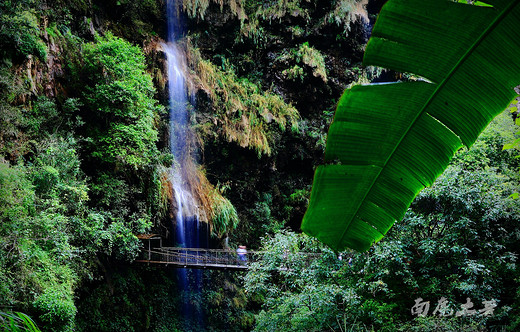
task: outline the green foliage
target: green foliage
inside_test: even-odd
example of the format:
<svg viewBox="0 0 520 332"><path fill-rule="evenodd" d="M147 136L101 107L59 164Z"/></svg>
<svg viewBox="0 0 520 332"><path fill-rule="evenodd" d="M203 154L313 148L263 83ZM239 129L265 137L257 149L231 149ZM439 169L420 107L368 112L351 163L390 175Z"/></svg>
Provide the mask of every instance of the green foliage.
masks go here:
<svg viewBox="0 0 520 332"><path fill-rule="evenodd" d="M14 75L16 71L0 67L0 107L2 111L0 115L0 152L11 160L16 160L31 151L34 147L36 141L45 141L49 135L69 135L81 125L81 121L77 113L81 104L77 98L67 98L61 103L54 99L41 95L30 98L31 94L23 83L21 78ZM26 104L21 104L21 100L26 100Z"/></svg>
<svg viewBox="0 0 520 332"><path fill-rule="evenodd" d="M102 253L120 260L131 261L137 257L141 248L141 244L135 234L145 233L152 225L150 221L150 216L146 215L139 215L138 213L130 214L126 210L124 215L115 215L117 210L109 211L113 208L108 206L107 211L99 212L92 211L83 219L74 219L72 220L76 228L78 240L84 250L92 254L97 253ZM131 204L127 201L117 201L121 207L124 203Z"/></svg>
<svg viewBox="0 0 520 332"><path fill-rule="evenodd" d="M76 291L79 283L94 278L97 258L110 256L116 259L131 260L139 253L140 242L134 234L146 232L151 225L152 206L157 199L158 183L157 170L150 165L156 162L159 154L155 144L157 140L156 120L161 108L153 97L155 92L150 77L145 71L145 58L139 49L110 35L99 39L96 45L86 45L82 54L79 39L70 34L69 30L51 23L48 32L54 46L54 59L68 55L69 61L54 61L70 72L73 79L83 79L83 94L72 91L71 95L82 98L52 97L27 94L15 67L12 71L0 68L0 101L2 109L0 113L0 306L8 306L31 314L44 331L76 331L77 299ZM79 150L84 160L110 166L106 177L83 173L86 164L80 163ZM115 168L126 169L127 175L139 168L139 175L132 179L110 171ZM36 28L32 24L30 29L20 29L20 33L34 34ZM4 156L20 162L13 167L4 161ZM83 135L81 151L75 138L80 131ZM104 151L100 152L88 142L103 144ZM26 56L13 47L12 57ZM122 194L118 197L110 190L119 188ZM21 12L17 6L13 16ZM2 12L2 19L11 12ZM3 23L2 28L11 27ZM64 79L63 84L71 84ZM101 198L99 202L91 200Z"/></svg>
<svg viewBox="0 0 520 332"><path fill-rule="evenodd" d="M275 132L274 123L281 132L289 125L293 131L297 131L299 115L296 109L291 105L286 103L280 96L269 91L265 92L257 85L244 78L237 77L232 68L225 70L220 69L209 61L202 59L198 50L190 47L188 58L190 67L194 69L195 73L196 84L208 95L212 103L212 120L199 124L198 129L204 140L217 134L224 136L229 142L237 142L240 146L254 149L258 155L270 155L272 151L273 137Z"/></svg>
<svg viewBox="0 0 520 332"><path fill-rule="evenodd" d="M276 20L280 20L287 16L308 18L309 16L308 11L302 7L304 6L301 0L278 0L271 4L264 4L260 7L256 15L261 17L262 19L270 21Z"/></svg>
<svg viewBox="0 0 520 332"><path fill-rule="evenodd" d="M38 19L34 10L29 8L34 5L33 1L3 1L0 5L0 58L20 58L23 60L29 55L34 55L44 62L46 60L47 52L45 46L39 37L40 32Z"/></svg>
<svg viewBox="0 0 520 332"><path fill-rule="evenodd" d="M24 308L34 316L45 331L67 331L74 330L75 318L77 312L74 293L79 278L90 278L89 266L97 255L105 255L124 260L133 259L139 251L140 242L134 234L145 232L150 225L148 217L135 213L125 214L125 222L113 217L111 213L106 211L98 213L89 210L86 205L89 198L87 185L81 169L75 139L52 136L38 143L32 163L26 166L11 167L5 163L0 163L0 249L2 253L0 257L0 306L13 305Z"/></svg>
<svg viewBox="0 0 520 332"><path fill-rule="evenodd" d="M37 178L49 180L45 186L33 186L29 180L31 173L22 168L16 169L2 163L0 167L0 179L6 185L2 185L3 212L0 216L2 227L0 237L2 254L0 261L1 270L0 279L6 282L6 288L2 287L2 298L0 305L11 305L17 302L36 315L39 322L46 322L45 330L65 331L72 329L74 324L75 306L73 300L73 291L77 277L72 268L73 261L77 256L75 248L71 246L67 218L62 204L54 189L60 185L59 168L49 172L50 166L40 169L47 174Z"/></svg>
<svg viewBox="0 0 520 332"><path fill-rule="evenodd" d="M176 270L148 267L141 265L134 266L115 264L107 267L107 282L99 282L79 291L82 300L79 305L77 319L77 330L82 331L160 331L164 332L179 331L239 331L250 330L254 319L247 306L247 295L240 285L240 276L236 272L209 270L186 271L190 283L195 283L192 288L201 291L189 292L179 288ZM181 296L202 312L203 321L193 322L180 305Z"/></svg>
<svg viewBox="0 0 520 332"><path fill-rule="evenodd" d="M368 0L336 0L326 5L314 3L316 1L300 0L278 0L269 2L247 1L245 6L247 15L247 19L241 25L241 34L251 39L257 44L264 44L270 38L275 37L268 34L271 32L268 26L284 23L288 28L294 38L306 37L313 30L318 30L324 27L328 24L334 24L343 28L345 36L351 31L351 27L357 22L361 21L368 23L368 14L366 8ZM315 13L315 6L319 6L321 15L318 18L311 15ZM292 26L296 21L304 26Z"/></svg>
<svg viewBox="0 0 520 332"><path fill-rule="evenodd" d="M145 71L145 61L144 56L140 49L121 39L109 34L105 37L98 38L95 44L86 45L83 72L87 76L89 81L84 91L85 106L88 110L85 120L89 129L87 134L92 140L90 147L92 157L101 161L120 167L139 169L153 162L159 153L155 144L157 140L157 131L154 125L158 114L162 109L153 97L154 90L151 78Z"/></svg>
<svg viewBox="0 0 520 332"><path fill-rule="evenodd" d="M66 138L51 136L49 138L40 142L37 152L37 156L32 163L30 170L30 178L40 199L50 205L54 205L53 201L59 201L62 206L60 209L68 215L76 215L84 211L84 206L88 200L88 189L85 183L83 173L80 167L80 163L78 154L76 150L77 146L76 140L70 136Z"/></svg>
<svg viewBox="0 0 520 332"><path fill-rule="evenodd" d="M78 14L77 11L81 10L94 11L95 15L103 16L108 18L110 22L110 31L122 37L126 40L138 43L142 42L151 36L157 36L157 32L161 30L161 26L164 22L163 2L152 0L108 0L91 4L90 2L82 0L73 0L81 3L78 7L69 1L59 0L53 0L65 2L64 6L72 13L71 17L72 19L84 14ZM88 21L82 24L89 25Z"/></svg>
<svg viewBox="0 0 520 332"><path fill-rule="evenodd" d="M36 135L44 133L51 133L59 127L58 123L60 120L58 111L56 105L54 101L44 96L39 96L37 100L34 103L32 108L26 118L28 130L36 136Z"/></svg>
<svg viewBox="0 0 520 332"><path fill-rule="evenodd" d="M284 225L283 221L277 220L273 213L273 202L272 195L268 193L262 193L259 199L254 203L254 207L250 210L251 218L252 222L261 225L262 234L272 234L278 232L282 229Z"/></svg>
<svg viewBox="0 0 520 332"><path fill-rule="evenodd" d="M389 239L376 246L370 256L381 255L382 259L365 267L365 271L382 280L389 290L394 292L391 297L396 304L407 307L418 297L432 301L430 316L438 299L445 296L452 309L457 310L468 296L478 309L482 308L481 301L496 299L499 305L492 318L480 316L460 322L448 320L444 322L432 319L410 323L410 328L433 330L433 326L445 324L447 330L456 330L458 326L470 331L475 324L491 326L498 323L506 324L511 322L510 311L512 289L516 289L516 255L518 236L516 221L520 213L519 205L508 196L518 188L518 176L512 171L511 164L506 166L501 158L493 157L501 153L501 144L497 144L497 128L501 128L502 121L500 117L492 123L475 144L475 149L459 152L446 171L431 188L426 189L418 195L402 222L397 223L389 234ZM484 158L481 164L468 166L467 161L481 155L486 150L491 158ZM402 303L396 299L409 299Z"/></svg>
<svg viewBox="0 0 520 332"><path fill-rule="evenodd" d="M454 163L461 163L465 169L477 171L491 165L498 168L504 172L508 169L513 169L518 166L519 162L512 151L503 151L503 146L515 139L515 133L517 130L508 111L504 111L493 120L469 150L466 148L461 149L454 157Z"/></svg>
<svg viewBox="0 0 520 332"><path fill-rule="evenodd" d="M156 164L172 165L156 148L161 109L153 97L155 92L146 73L145 58L139 48L109 34L87 45L72 33L92 39L91 27L140 41L154 33L153 26L162 24L161 2L153 0L121 1L47 0L43 9L39 1L3 1L0 5L0 55L5 65L0 70L0 306L28 312L45 331L97 330L102 331L182 331L182 310L176 301L180 298L171 270L126 264L139 253L138 233L150 232L150 225L169 213L163 208L168 188ZM463 330L518 320L520 297L516 267L518 207L506 196L516 190L515 159L495 148L515 139L504 135L510 128L499 124L487 140L474 143L474 149L457 154L455 164L431 191L421 194L402 224L397 224L386 239L367 254L345 253L341 262L336 254L306 236L288 233L265 240L265 261L253 267L246 292L236 278L240 273L216 272L203 280L203 294L191 294L188 299L202 302L207 316L207 330L251 330L254 320L251 314L259 308L256 330L399 330ZM219 68L208 61L195 71L195 83L207 92L199 94L202 112L193 116L206 142L215 139L215 146L227 149L205 149L209 177L230 187L210 187L213 232L220 236L236 228L240 211L241 227L252 232L230 234L232 241L250 240L248 246L258 241L258 233L277 233L289 218L299 218L310 196L305 179L314 161L318 159L332 113L313 110L331 98L321 90L342 88L351 78L337 77L340 71L357 78L361 69L345 70L333 53L340 49L352 64L359 60L349 57L357 36L353 21L364 16L355 12L364 1L284 1L210 2L184 1L185 11L201 24L190 24L190 30L202 30L199 47L211 57L223 59ZM470 295L478 307L481 299L498 298L500 309L488 321L433 318L411 320L410 306L418 295L433 302L443 294L454 307ZM43 87L27 92L26 69L15 64L32 55L44 59L45 48L39 37L45 25L54 66L47 67L37 60L31 64L44 85L51 72L56 84L47 96L38 95ZM256 22L257 40L269 41L264 48L239 35L239 23L244 32ZM254 153L222 142L229 139L262 155L262 163L255 162ZM348 44L327 37L341 34L339 25L349 32ZM211 155L227 156L223 167L213 167ZM310 262L302 258L302 250L323 254ZM303 122L288 101L306 110ZM295 124L301 124L299 133L283 131ZM219 5L234 14L215 15ZM250 14L248 20L239 13L242 7ZM309 82L319 82L319 86L305 89ZM285 51L291 57L276 60ZM349 254L355 259L348 267Z"/></svg>
<svg viewBox="0 0 520 332"><path fill-rule="evenodd" d="M79 331L143 331L147 330L156 331L182 331L180 323L181 309L176 305L179 297L179 292L174 275L162 269L143 268L131 268L127 265L107 266L108 282L97 283L80 291L81 300L78 312L77 325Z"/></svg>
<svg viewBox="0 0 520 332"><path fill-rule="evenodd" d="M83 67L77 69L86 83L81 104L82 117L87 138L85 142L87 163L93 166L90 183L92 202L87 224L82 231L87 236L83 241L90 247L92 252L101 252L123 260L133 260L138 253L140 244L135 234L146 232L151 225L152 216L160 216L160 178L157 166L162 157L156 145L158 138L157 123L159 115L164 109L154 97L155 91L150 75L145 72L145 57L139 48L120 38L108 34L104 37L98 37L95 43L85 46ZM104 169L98 166L104 164Z"/></svg>
<svg viewBox="0 0 520 332"><path fill-rule="evenodd" d="M44 325L46 330L53 330L74 331L73 327L74 325L74 319L77 311L73 299L73 294L70 290L47 288L44 293L38 296L33 303L36 312L40 313L39 319Z"/></svg>
<svg viewBox="0 0 520 332"><path fill-rule="evenodd" d="M207 330L212 330L219 331L223 330L230 331L250 331L254 323L254 317L248 306L248 295L246 291L242 286L241 277L239 274L213 270L208 272L208 280L211 280L211 285L207 285L204 289L202 296L205 310L208 322Z"/></svg>
<svg viewBox="0 0 520 332"><path fill-rule="evenodd" d="M84 181L76 149L76 141L70 137L66 139L51 136L40 143L33 163L29 168L29 177L34 186L38 208L38 216L26 225L31 231L26 241L22 243L21 247L24 252L29 253L32 258L23 260L26 267L34 270L25 281L37 290L31 305L40 322L44 323L45 330L60 330L65 331L73 329L76 310L74 302L74 289L78 278L74 270L77 268L78 250L73 244L76 240L76 235L73 231L71 218L80 218L85 210L85 205L88 200L87 187Z"/></svg>
<svg viewBox="0 0 520 332"><path fill-rule="evenodd" d="M339 260L335 254L315 240L305 235L288 232L276 234L273 238L265 239L263 248L265 252L261 261L252 264L245 278L245 287L250 297L262 303L262 309L256 317L256 324L255 331L303 331L341 330L345 326L351 326L353 330L364 330L363 326L358 323L359 312L363 312L363 306L359 296L354 289L345 284L347 269L344 261Z"/></svg>
<svg viewBox="0 0 520 332"><path fill-rule="evenodd" d="M508 3L493 3L494 12L489 7L473 6L447 1L440 1L430 5L418 0L388 1L380 14L365 53L365 64L384 67L401 72L410 72L424 77L428 80L382 85L356 86L345 92L339 103L334 120L329 130L325 160L328 164L317 168L309 207L302 223L302 229L338 250L348 247L363 251L383 238L395 221L403 218L407 208L422 189L431 185L447 166L454 153L463 145L470 147L489 122L503 110L516 94L511 87L517 85L520 66L514 61L520 54L520 49L515 43L517 36L502 37L515 27L513 16L520 8L510 8ZM496 47L501 48L514 65L496 57ZM487 65L477 72L472 69L485 57ZM466 19L472 24L463 30L458 29L460 21ZM489 81L484 75L492 72L497 80ZM433 50L442 50L442 55L431 57ZM456 40L467 40L462 44L452 41ZM478 81L478 89L472 88ZM413 38L418 33L422 38ZM494 94L495 89L503 92Z"/></svg>
<svg viewBox="0 0 520 332"><path fill-rule="evenodd" d="M24 218L29 216L33 211L34 192L31 189L31 183L26 179L24 170L19 168L13 168L4 162L0 162L0 218L3 220L14 220L18 218ZM4 222L1 226L7 226L10 224ZM2 227L2 230L7 230Z"/></svg>
<svg viewBox="0 0 520 332"><path fill-rule="evenodd" d="M513 102L508 109L510 114L512 115L516 129L515 134L510 136L507 142L505 142L503 149L506 150L513 150L518 156L518 151L520 151L520 131L517 130L520 126L520 118L518 117L519 113L518 109L519 105L518 104L519 100L517 97Z"/></svg>
<svg viewBox="0 0 520 332"><path fill-rule="evenodd" d="M14 332L39 332L41 331L36 325L32 319L27 315L21 312L3 312L3 310L0 314L0 330L7 332L9 331Z"/></svg>
<svg viewBox="0 0 520 332"><path fill-rule="evenodd" d="M264 22L268 25L274 22L279 23L284 19L297 18L301 18L308 24L310 20L309 12L305 7L302 0L277 0L270 3L259 2L254 4L249 4L255 1L247 1L248 14L248 20L241 25L241 34L253 40L257 44L265 44L267 40L268 36L266 36L268 30L264 26Z"/></svg>
<svg viewBox="0 0 520 332"><path fill-rule="evenodd" d="M184 170L186 174L187 181L192 187L192 193L200 203L199 212L203 220L209 223L211 234L219 239L227 238L229 234L237 227L239 220L236 210L230 200L225 197L225 191L229 188L225 185L221 185L213 186L208 180L204 171L201 167L197 167L193 162L187 162L184 166Z"/></svg>
<svg viewBox="0 0 520 332"><path fill-rule="evenodd" d="M305 42L297 49L290 49L277 58L277 61L285 64L296 63L293 67L283 70L282 73L287 79L292 80L299 78L302 82L305 78L306 74L300 64L309 67L312 71L313 76L320 78L325 82L327 82L327 72L323 55L317 50Z"/></svg>
<svg viewBox="0 0 520 332"><path fill-rule="evenodd" d="M301 62L306 65L312 68L314 77L319 77L325 82L327 81L327 77L324 58L322 54L318 51L312 47L306 42L301 45L297 53L296 52L297 58L297 62L299 62L299 57L301 57Z"/></svg>
<svg viewBox="0 0 520 332"><path fill-rule="evenodd" d="M345 35L348 35L351 29L351 25L357 21L361 20L365 23L369 23L368 13L367 12L366 7L368 3L368 0L336 0L333 11L329 12L326 17L326 21L335 23L339 26L343 26Z"/></svg>
<svg viewBox="0 0 520 332"><path fill-rule="evenodd" d="M140 242L134 234L137 233L144 233L149 226L148 220L138 219L130 220L126 222L121 222L114 218L108 213L91 212L84 218L80 219L72 218L71 223L75 228L75 241L87 255L92 256L98 254L103 254L107 256L113 257L122 261L135 259L139 252L140 248Z"/></svg>
<svg viewBox="0 0 520 332"><path fill-rule="evenodd" d="M194 18L199 18L203 21L208 8L212 2L216 4L220 5L220 10L223 11L224 4L228 5L230 10L233 15L237 16L240 21L243 21L245 18L245 13L243 7L243 0L183 0L182 3L183 10L187 13L189 17Z"/></svg>
<svg viewBox="0 0 520 332"><path fill-rule="evenodd" d="M309 191L304 189L299 189L290 195L290 201L293 202L305 202L306 204L308 203L309 195Z"/></svg>
<svg viewBox="0 0 520 332"><path fill-rule="evenodd" d="M27 134L22 130L26 121L24 117L24 111L22 107L14 103L25 91L22 85L12 72L0 65L0 109L2 110L0 113L0 152L6 156L10 156L14 159L28 151L27 145L29 139Z"/></svg>
<svg viewBox="0 0 520 332"><path fill-rule="evenodd" d="M509 197L512 192L518 191L520 178L516 171L516 161L501 149L502 143L511 135L507 112L491 123L471 149L459 151L445 173L429 188L420 193L403 219L390 230L387 237L365 253L343 252L341 262L330 249L305 235L282 232L269 239L264 239L264 259L252 265L245 278L245 286L251 299L263 305L257 316L256 330L346 330L342 326L351 326L351 330L426 331L476 331L508 326L513 331L517 325L517 308L519 283L516 253L518 249L520 208L517 202ZM454 316L468 297L474 304L474 309L483 309L482 301L496 300L498 304L491 316L478 315L461 317ZM431 303L427 317L414 317L409 311L418 297ZM432 314L442 296L454 315L442 317ZM320 252L319 256L306 260L301 252L313 253ZM299 200L306 196L298 190L292 197ZM334 325L324 326L324 321Z"/></svg>
<svg viewBox="0 0 520 332"><path fill-rule="evenodd" d="M226 234L235 229L239 221L239 219L235 208L229 200L224 197L220 194L217 198L212 209L213 213L213 217L211 218L212 226L212 230L218 237L222 237L223 234Z"/></svg>
<svg viewBox="0 0 520 332"><path fill-rule="evenodd" d="M477 322L467 321L458 317L451 318L443 317L440 318L436 317L420 317L415 320L400 327L398 331L423 332L443 331L446 332L469 332L486 331L486 328Z"/></svg>
<svg viewBox="0 0 520 332"><path fill-rule="evenodd" d="M502 289L492 287L514 270L515 263L514 244L518 241L514 223L520 212L517 204L508 196L518 188L517 181L490 168L472 172L464 170L459 167L451 166L432 188L426 190L418 196L414 204L416 212L410 212L406 218L407 226L401 226L418 237L412 242L419 241L419 244L415 244L419 261L423 266L424 278L433 277L441 279L451 274L439 262L450 256L451 270L456 269L459 275L451 280L451 284L432 288L431 292L446 292L454 294L461 292L481 301L486 297L498 298ZM406 244L410 241L402 241Z"/></svg>

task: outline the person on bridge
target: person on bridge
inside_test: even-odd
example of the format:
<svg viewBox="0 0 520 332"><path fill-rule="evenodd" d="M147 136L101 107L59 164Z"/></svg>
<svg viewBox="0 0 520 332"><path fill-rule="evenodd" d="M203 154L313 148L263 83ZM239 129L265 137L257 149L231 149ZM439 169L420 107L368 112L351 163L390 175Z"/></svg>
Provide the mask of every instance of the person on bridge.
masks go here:
<svg viewBox="0 0 520 332"><path fill-rule="evenodd" d="M240 245L237 249L237 253L240 265L241 264L246 264L247 260L247 256L246 258L247 253L246 246L242 245Z"/></svg>

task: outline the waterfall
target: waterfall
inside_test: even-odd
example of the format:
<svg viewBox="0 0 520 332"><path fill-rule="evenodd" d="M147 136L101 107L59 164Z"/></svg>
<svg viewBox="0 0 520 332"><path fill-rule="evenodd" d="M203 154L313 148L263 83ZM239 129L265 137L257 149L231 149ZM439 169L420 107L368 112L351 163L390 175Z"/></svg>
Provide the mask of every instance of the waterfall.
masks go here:
<svg viewBox="0 0 520 332"><path fill-rule="evenodd" d="M188 178L189 168L194 166L189 144L190 136L188 121L188 93L186 87L186 65L184 55L176 43L176 39L182 36L182 25L179 13L179 5L176 0L167 0L166 4L167 16L167 43L162 45L166 54L167 64L170 117L170 148L175 160L170 178L174 194L177 211L174 222L175 232L175 246L191 248L207 247L207 241L201 241L201 226L198 207L192 193ZM201 304L191 298L200 298L202 287L202 272L198 270L178 269L177 274L181 299L182 316L187 331L192 329L199 330L203 328L203 317Z"/></svg>
<svg viewBox="0 0 520 332"><path fill-rule="evenodd" d="M175 163L172 168L171 180L177 206L176 224L177 228L176 234L178 245L186 247L197 245L197 243L193 243L195 239L190 239L186 235L188 225L185 225L189 219L198 224L199 220L198 209L189 187L185 169L191 162L191 158L188 141L189 137L188 129L188 111L187 107L188 101L187 95L185 74L186 66L183 54L176 45L175 40L180 33L176 2L173 0L167 0L167 7L168 32L167 43L162 45L167 57L168 85L170 113L170 149L175 159Z"/></svg>

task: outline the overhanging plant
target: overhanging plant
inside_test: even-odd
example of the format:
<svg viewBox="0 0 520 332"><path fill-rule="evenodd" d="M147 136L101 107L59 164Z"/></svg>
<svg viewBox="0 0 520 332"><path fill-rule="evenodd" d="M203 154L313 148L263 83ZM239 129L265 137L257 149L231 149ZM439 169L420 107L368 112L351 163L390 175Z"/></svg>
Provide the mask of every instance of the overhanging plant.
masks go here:
<svg viewBox="0 0 520 332"><path fill-rule="evenodd" d="M445 0L389 0L380 13L365 52L364 64L415 74L425 79L413 82L358 86L345 91L338 104L334 120L329 130L325 156L325 164L318 167L315 174L309 206L302 222L302 229L338 251L348 247L362 252L382 238L396 220L400 220L415 197L425 187L431 185L447 166L454 153L463 145L470 147L487 124L506 107L516 95L513 88L520 83L520 0L492 0L470 4Z"/></svg>

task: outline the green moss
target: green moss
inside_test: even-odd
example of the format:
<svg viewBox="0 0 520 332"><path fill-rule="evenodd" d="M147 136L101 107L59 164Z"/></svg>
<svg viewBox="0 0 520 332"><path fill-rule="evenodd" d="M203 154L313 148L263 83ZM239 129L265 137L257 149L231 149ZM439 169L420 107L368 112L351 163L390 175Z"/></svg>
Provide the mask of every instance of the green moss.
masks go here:
<svg viewBox="0 0 520 332"><path fill-rule="evenodd" d="M247 20L243 21L241 25L241 34L246 37L252 39L256 44L260 44L266 41L266 30L263 25L269 25L274 22L279 23L288 18L301 18L308 24L310 20L310 16L309 12L305 7L303 0L278 0L267 3L255 2L255 5L250 5L246 7L248 9ZM294 30L295 34L302 34L304 31Z"/></svg>
<svg viewBox="0 0 520 332"><path fill-rule="evenodd" d="M345 35L346 35L350 32L351 26L354 22L361 20L368 24L369 20L368 15L366 8L369 0L336 0L335 2L334 9L327 14L325 22L337 24L339 26L343 26Z"/></svg>
<svg viewBox="0 0 520 332"><path fill-rule="evenodd" d="M304 42L300 47L297 53L298 57L301 58L301 62L306 65L312 68L314 77L320 77L325 83L327 80L327 75L326 71L324 58L322 54L317 50L310 46L309 46L308 42Z"/></svg>
<svg viewBox="0 0 520 332"><path fill-rule="evenodd" d="M327 82L327 71L325 63L325 59L321 52L309 45L307 41L296 48L286 49L274 60L284 66L291 66L281 72L287 80L294 80L298 79L302 81L306 78L307 75L304 69L306 67L310 69L314 77L320 78L325 82Z"/></svg>
<svg viewBox="0 0 520 332"><path fill-rule="evenodd" d="M244 5L243 0L183 0L182 2L183 10L187 13L189 17L194 18L204 19L206 13L208 8L212 2L219 5L221 10L223 10L224 4L228 6L232 14L236 16L242 22L245 18Z"/></svg>
<svg viewBox="0 0 520 332"><path fill-rule="evenodd" d="M287 16L296 17L302 17L307 20L310 18L308 10L304 9L304 7L301 0L277 0L274 4L270 3L259 7L255 15L265 20L270 21L277 20L279 21L283 18Z"/></svg>
<svg viewBox="0 0 520 332"><path fill-rule="evenodd" d="M286 69L282 71L282 75L286 78L290 80L294 80L299 79L303 81L305 77L305 74L303 68L298 65L294 65L293 67Z"/></svg>
<svg viewBox="0 0 520 332"><path fill-rule="evenodd" d="M289 126L293 130L297 130L299 117L297 110L291 105L286 103L280 96L270 91L262 91L259 86L244 78L237 77L232 69L222 70L209 61L202 59L198 50L194 48L189 48L189 65L194 70L193 75L198 87L206 92L211 100L214 117L213 124L206 122L198 126L199 133L204 137L211 137L215 132L223 136L229 141L237 142L240 146L254 149L258 155L270 155L272 151L272 124L276 124L278 128L283 131Z"/></svg>

